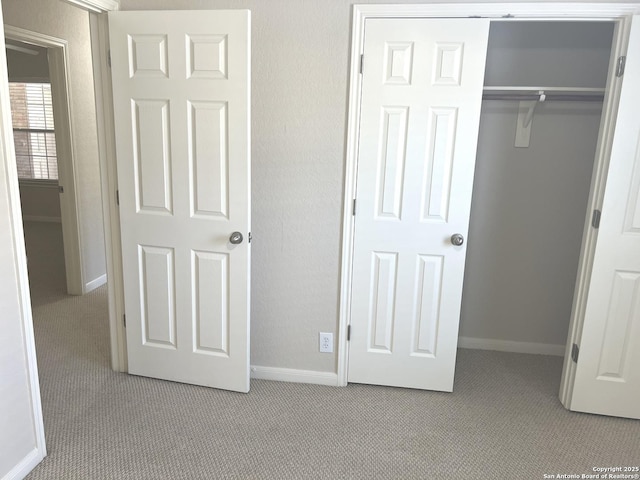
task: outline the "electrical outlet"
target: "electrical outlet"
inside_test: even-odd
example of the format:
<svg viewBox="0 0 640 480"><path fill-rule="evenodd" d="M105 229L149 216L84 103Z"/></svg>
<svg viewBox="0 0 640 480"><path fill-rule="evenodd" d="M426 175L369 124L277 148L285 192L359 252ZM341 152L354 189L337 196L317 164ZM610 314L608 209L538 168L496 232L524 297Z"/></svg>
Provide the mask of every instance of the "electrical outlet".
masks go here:
<svg viewBox="0 0 640 480"><path fill-rule="evenodd" d="M333 353L333 333L326 333L320 332L319 336L320 340L320 352L327 353Z"/></svg>

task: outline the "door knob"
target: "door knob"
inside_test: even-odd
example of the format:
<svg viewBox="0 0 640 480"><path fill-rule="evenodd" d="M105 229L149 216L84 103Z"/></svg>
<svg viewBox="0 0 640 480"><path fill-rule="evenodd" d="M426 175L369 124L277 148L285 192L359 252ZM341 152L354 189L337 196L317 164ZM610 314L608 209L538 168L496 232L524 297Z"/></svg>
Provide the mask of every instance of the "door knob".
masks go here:
<svg viewBox="0 0 640 480"><path fill-rule="evenodd" d="M459 246L463 245L464 241L464 239L463 235L456 233L451 236L451 243L455 246Z"/></svg>
<svg viewBox="0 0 640 480"><path fill-rule="evenodd" d="M236 245L242 243L243 239L243 235L239 232L238 233L237 231L232 233L229 239L230 243Z"/></svg>

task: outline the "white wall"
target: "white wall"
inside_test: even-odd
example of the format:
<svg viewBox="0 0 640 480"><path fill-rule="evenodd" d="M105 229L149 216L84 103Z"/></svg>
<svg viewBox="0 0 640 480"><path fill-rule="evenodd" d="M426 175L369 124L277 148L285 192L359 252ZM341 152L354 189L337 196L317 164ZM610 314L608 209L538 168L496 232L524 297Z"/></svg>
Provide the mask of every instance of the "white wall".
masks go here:
<svg viewBox="0 0 640 480"><path fill-rule="evenodd" d="M77 183L76 187L80 233L80 246L83 263L82 267L85 284L103 276L106 272L102 215L99 165L95 113L95 106L88 12L61 0L3 0L2 4L5 20L5 24L68 40L68 58L71 124Z"/></svg>
<svg viewBox="0 0 640 480"><path fill-rule="evenodd" d="M0 278L0 311L2 311L2 335L0 335L0 413L0 479L4 477L17 463L31 454L36 448L36 434L34 420L32 416L32 394L28 375L26 357L26 343L22 328L22 313L19 301L18 279L15 263L16 251L13 244L14 231L9 223L9 206L6 187L7 174L3 164L0 168L0 263L3 267L3 274Z"/></svg>
<svg viewBox="0 0 640 480"><path fill-rule="evenodd" d="M345 156L351 14L353 1L326 0L122 0L122 10L249 8L252 12L252 114L253 208L251 362L255 365L334 372L336 368L336 356L318 353L318 331L336 332L338 322L340 249ZM548 337L546 333L532 336L532 340Z"/></svg>
<svg viewBox="0 0 640 480"><path fill-rule="evenodd" d="M19 463L37 451L36 430L32 410L32 395L26 358L27 342L23 330L22 317L28 313L22 311L20 301L20 291L18 287L18 273L16 267L17 252L14 243L14 231L9 218L10 207L7 189L7 173L5 164L0 164L0 265L2 265L2 276L0 276L0 312L2 312L2 333L0 337L0 476L1 479Z"/></svg>
<svg viewBox="0 0 640 480"><path fill-rule="evenodd" d="M37 449L36 436L36 428L32 412L32 394L27 366L27 341L24 335L22 317L28 313L22 311L17 268L16 263L17 253L14 243L14 232L10 216L10 202L7 189L8 178L5 163L0 165L0 265L2 265L2 276L0 276L0 312L2 312L2 332L0 339L0 478L4 478L19 462L28 457Z"/></svg>
<svg viewBox="0 0 640 480"><path fill-rule="evenodd" d="M6 104L0 118L0 264L2 268L0 279L0 305L2 333L0 339L0 478L21 478L42 459L45 453L35 357L28 354L34 349L33 334L31 327L31 314L28 302L28 286L26 276L26 260L23 243L20 243L23 236L20 220L17 179L12 143L10 112ZM0 87L8 98L6 68L0 67ZM0 38L0 65L5 65L4 41Z"/></svg>

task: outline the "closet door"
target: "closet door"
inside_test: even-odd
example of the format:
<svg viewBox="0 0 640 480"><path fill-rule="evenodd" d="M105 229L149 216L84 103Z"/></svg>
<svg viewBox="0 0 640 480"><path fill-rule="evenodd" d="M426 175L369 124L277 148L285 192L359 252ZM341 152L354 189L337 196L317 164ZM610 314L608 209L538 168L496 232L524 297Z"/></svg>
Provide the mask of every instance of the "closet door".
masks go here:
<svg viewBox="0 0 640 480"><path fill-rule="evenodd" d="M640 16L635 16L633 20L614 138L589 290L570 409L593 413L625 417L640 418L640 117L638 113L640 99Z"/></svg>
<svg viewBox="0 0 640 480"><path fill-rule="evenodd" d="M348 381L434 390L452 391L468 227L489 25L486 19L371 19L366 22L365 35L355 221Z"/></svg>

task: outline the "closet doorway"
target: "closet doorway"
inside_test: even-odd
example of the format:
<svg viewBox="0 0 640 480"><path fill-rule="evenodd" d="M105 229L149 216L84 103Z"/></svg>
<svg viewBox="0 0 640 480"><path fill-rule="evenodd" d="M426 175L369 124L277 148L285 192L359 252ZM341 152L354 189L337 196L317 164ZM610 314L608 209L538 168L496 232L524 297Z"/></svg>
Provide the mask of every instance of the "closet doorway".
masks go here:
<svg viewBox="0 0 640 480"><path fill-rule="evenodd" d="M600 126L615 24L608 22L492 22L490 28L475 172L460 326L460 346L527 353L563 355L566 342Z"/></svg>
<svg viewBox="0 0 640 480"><path fill-rule="evenodd" d="M451 232L451 237L437 233L443 249L468 248L462 300L460 346L530 353L563 354L570 325L575 288L588 284L588 257L593 255L593 233L588 230L597 227L597 212L591 226L592 207L603 188L613 128L610 123L619 91L617 59L623 40L624 22L602 21L501 20L490 21L484 84L478 138L464 137L464 143L478 145L469 231ZM376 356L391 360L395 351L412 363L417 355L425 358L425 364L452 346L432 341L433 351L418 351L425 327L436 337L459 319L442 315L444 305L461 301L444 292L446 257L436 251L419 252L415 272L398 273L403 253L388 246L383 250L359 251L358 215L381 216L379 211L367 212L367 205L379 206L393 184L401 206L396 221L402 223L402 210L432 194L433 172L444 173L438 181L440 192L455 189L457 160L452 152L449 166L444 156L460 144L454 127L438 129L436 121L427 124L431 135L424 143L426 155L422 193L402 189L417 173L404 174L407 147L397 145L411 140L411 111L407 116L407 125L391 128L384 111L403 108L386 98L379 99L379 122L369 129L363 113L354 123L356 167L346 193L353 195L358 209L347 208L356 221L345 218L345 250L354 247L343 259L354 264L343 269L343 313L349 326L348 363L342 361L350 381L361 381L350 373ZM385 20L362 21L361 39L362 97L360 104L365 112L367 99L367 72L383 83L398 76L407 80L404 88L411 89L412 59L421 45L393 37L380 48L381 62L368 59L366 28ZM467 45L444 36L435 40L432 81L436 82L446 70L459 80ZM374 136L376 160L361 165L361 154ZM440 259L440 269L420 267L425 258ZM403 304L396 292L409 290L411 305ZM362 166L376 170L367 176L374 187L368 190ZM443 157L438 165L427 158L439 149ZM383 352L375 341L387 337L390 347ZM411 338L411 345L396 346L396 339ZM354 352L354 335L364 337ZM368 379L367 383L403 385ZM427 369L413 368L415 375L423 375ZM357 297L364 291L366 298L360 302ZM355 264L359 256L365 258L361 265ZM361 202L361 193L372 199ZM578 329L572 324L572 339ZM407 211L425 212L422 207ZM456 198L444 198L450 205ZM406 235L397 239L403 245Z"/></svg>

